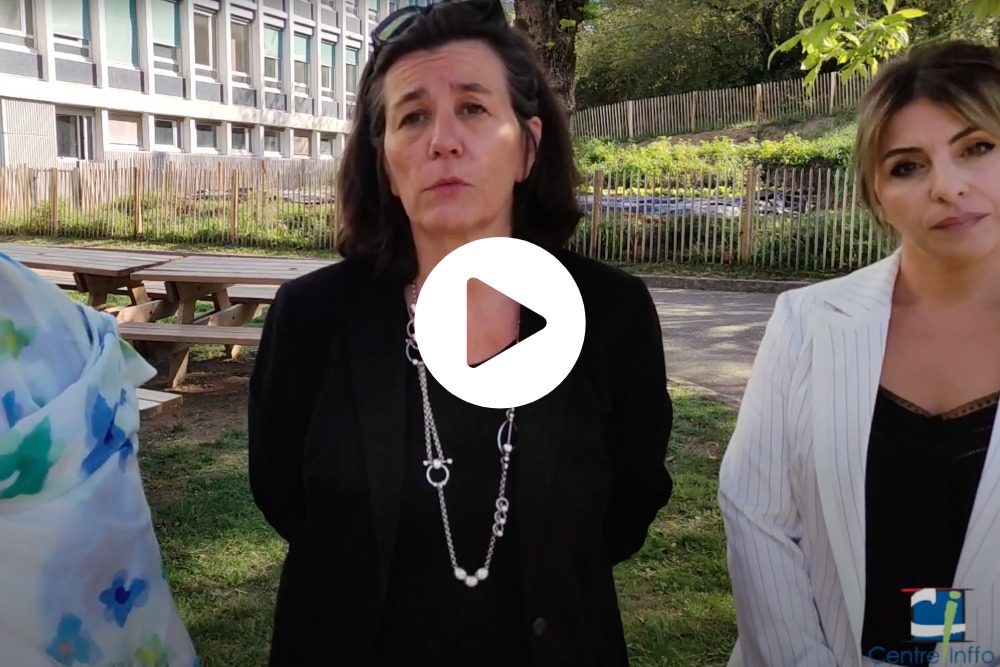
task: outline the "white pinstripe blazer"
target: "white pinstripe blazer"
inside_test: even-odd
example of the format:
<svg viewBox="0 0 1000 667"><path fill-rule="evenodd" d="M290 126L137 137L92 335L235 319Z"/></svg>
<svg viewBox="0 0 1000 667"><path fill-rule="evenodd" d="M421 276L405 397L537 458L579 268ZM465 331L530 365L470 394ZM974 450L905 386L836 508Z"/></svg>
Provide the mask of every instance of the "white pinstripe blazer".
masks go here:
<svg viewBox="0 0 1000 667"><path fill-rule="evenodd" d="M893 289L899 265L899 253L850 275L786 293L779 296L756 358L733 436L721 466L719 498L728 539L728 558L740 635L729 663L730 667L855 666L877 663L862 658L860 646L865 604L865 474L868 442L885 347ZM986 651L1000 652L1000 428L996 423L953 585L970 589L966 603L967 638Z"/></svg>

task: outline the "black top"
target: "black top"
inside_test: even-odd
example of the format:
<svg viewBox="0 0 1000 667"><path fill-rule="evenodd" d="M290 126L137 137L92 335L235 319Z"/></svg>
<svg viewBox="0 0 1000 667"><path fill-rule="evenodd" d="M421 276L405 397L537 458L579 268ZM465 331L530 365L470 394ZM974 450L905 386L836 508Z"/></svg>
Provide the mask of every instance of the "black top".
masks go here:
<svg viewBox="0 0 1000 667"><path fill-rule="evenodd" d="M516 561L518 501L513 492L518 465L516 451L512 455L506 494L511 503L504 535L497 540L487 579L471 589L454 577L447 549L437 491L427 483L423 461L427 458L421 397L415 368L410 369L407 380L406 454L400 523L384 614L373 666L427 665L496 667L531 663ZM484 408L466 403L443 389L428 371L427 375L430 401L445 457L454 459L445 497L458 565L472 575L483 565L490 537L501 470L500 455L496 445L497 431L505 419L505 410Z"/></svg>
<svg viewBox="0 0 1000 667"><path fill-rule="evenodd" d="M862 647L863 654L888 662L886 652L899 650L900 660L891 664L926 665L928 661L919 659L935 649L934 642L913 642L910 630L911 613L910 594L900 589L947 588L952 586L991 436L998 396L984 397L936 417L882 388L877 397L868 451L866 481L866 600Z"/></svg>
<svg viewBox="0 0 1000 667"><path fill-rule="evenodd" d="M395 577L413 577L418 570L441 583L426 586L438 600L467 593L490 595L488 587L465 590L449 575L437 506L413 506L412 493L425 493L412 458L424 456L409 420L417 400L404 350L406 324L405 285L361 260L348 259L284 284L268 314L252 375L249 408L249 477L254 499L270 523L290 544L278 588L269 665L279 667L319 664L370 665L394 614L427 602L393 584ZM579 287L589 317L579 361L564 381L544 398L518 408L510 494L513 530L501 540L492 578L516 577L516 598L498 596L487 604L503 623L511 622L511 608L522 607L518 634L505 636L528 644L535 667L627 667L627 652L611 568L641 547L649 525L669 497L672 483L663 463L672 415L665 384L662 336L654 303L641 279L564 250L552 250ZM498 414L492 414L470 438L456 440L440 399L434 399L440 425L450 429L443 446L456 462L452 494L479 477L464 451L485 445L484 462L493 461ZM492 514L463 519L461 504L449 498L462 567L478 567ZM483 495L492 504L498 479L486 469ZM418 622L442 624L444 616ZM527 323L522 309L522 341Z"/></svg>

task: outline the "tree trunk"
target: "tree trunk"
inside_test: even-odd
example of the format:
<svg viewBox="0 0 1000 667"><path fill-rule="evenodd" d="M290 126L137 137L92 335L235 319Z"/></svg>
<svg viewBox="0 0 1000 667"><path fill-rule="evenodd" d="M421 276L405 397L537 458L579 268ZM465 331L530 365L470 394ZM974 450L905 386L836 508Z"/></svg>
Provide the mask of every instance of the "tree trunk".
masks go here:
<svg viewBox="0 0 1000 667"><path fill-rule="evenodd" d="M575 40L587 0L515 0L515 26L524 31L531 39L541 62L548 73L550 82L563 103L567 113L571 115L575 109L575 75L576 63Z"/></svg>

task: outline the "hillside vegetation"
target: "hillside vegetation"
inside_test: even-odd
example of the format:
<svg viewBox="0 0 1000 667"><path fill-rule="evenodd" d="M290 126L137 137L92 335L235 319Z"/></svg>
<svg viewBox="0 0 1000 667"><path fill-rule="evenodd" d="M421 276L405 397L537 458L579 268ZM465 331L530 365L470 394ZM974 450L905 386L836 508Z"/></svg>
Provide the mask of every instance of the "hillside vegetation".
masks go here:
<svg viewBox="0 0 1000 667"><path fill-rule="evenodd" d="M655 175L744 169L753 164L765 167L848 167L851 163L856 124L850 116L805 124L776 126L758 129L747 127L695 135L668 137L633 143L589 138L576 141L577 164L585 176L592 176L595 171L613 172L624 171Z"/></svg>

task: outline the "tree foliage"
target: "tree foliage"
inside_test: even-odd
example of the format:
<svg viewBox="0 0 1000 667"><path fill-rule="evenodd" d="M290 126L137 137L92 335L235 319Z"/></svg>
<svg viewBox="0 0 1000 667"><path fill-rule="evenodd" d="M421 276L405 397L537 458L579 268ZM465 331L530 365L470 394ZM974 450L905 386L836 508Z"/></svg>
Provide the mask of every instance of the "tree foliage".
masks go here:
<svg viewBox="0 0 1000 667"><path fill-rule="evenodd" d="M599 0L600 16L581 30L579 37L578 94L581 105L587 106L694 90L745 85L790 77L798 73L799 62L795 54L778 54L770 70L767 66L768 58L775 46L791 37L799 27L797 17L801 0Z"/></svg>
<svg viewBox="0 0 1000 667"><path fill-rule="evenodd" d="M870 3L863 0L805 0L799 11L800 30L772 51L771 57L799 50L801 54L801 68L807 71L806 82L810 88L820 72L835 66L845 77L855 74L870 77L877 73L879 64L908 49L914 44L959 37L996 42L1000 34L1000 0L917 0L902 7L892 0Z"/></svg>

